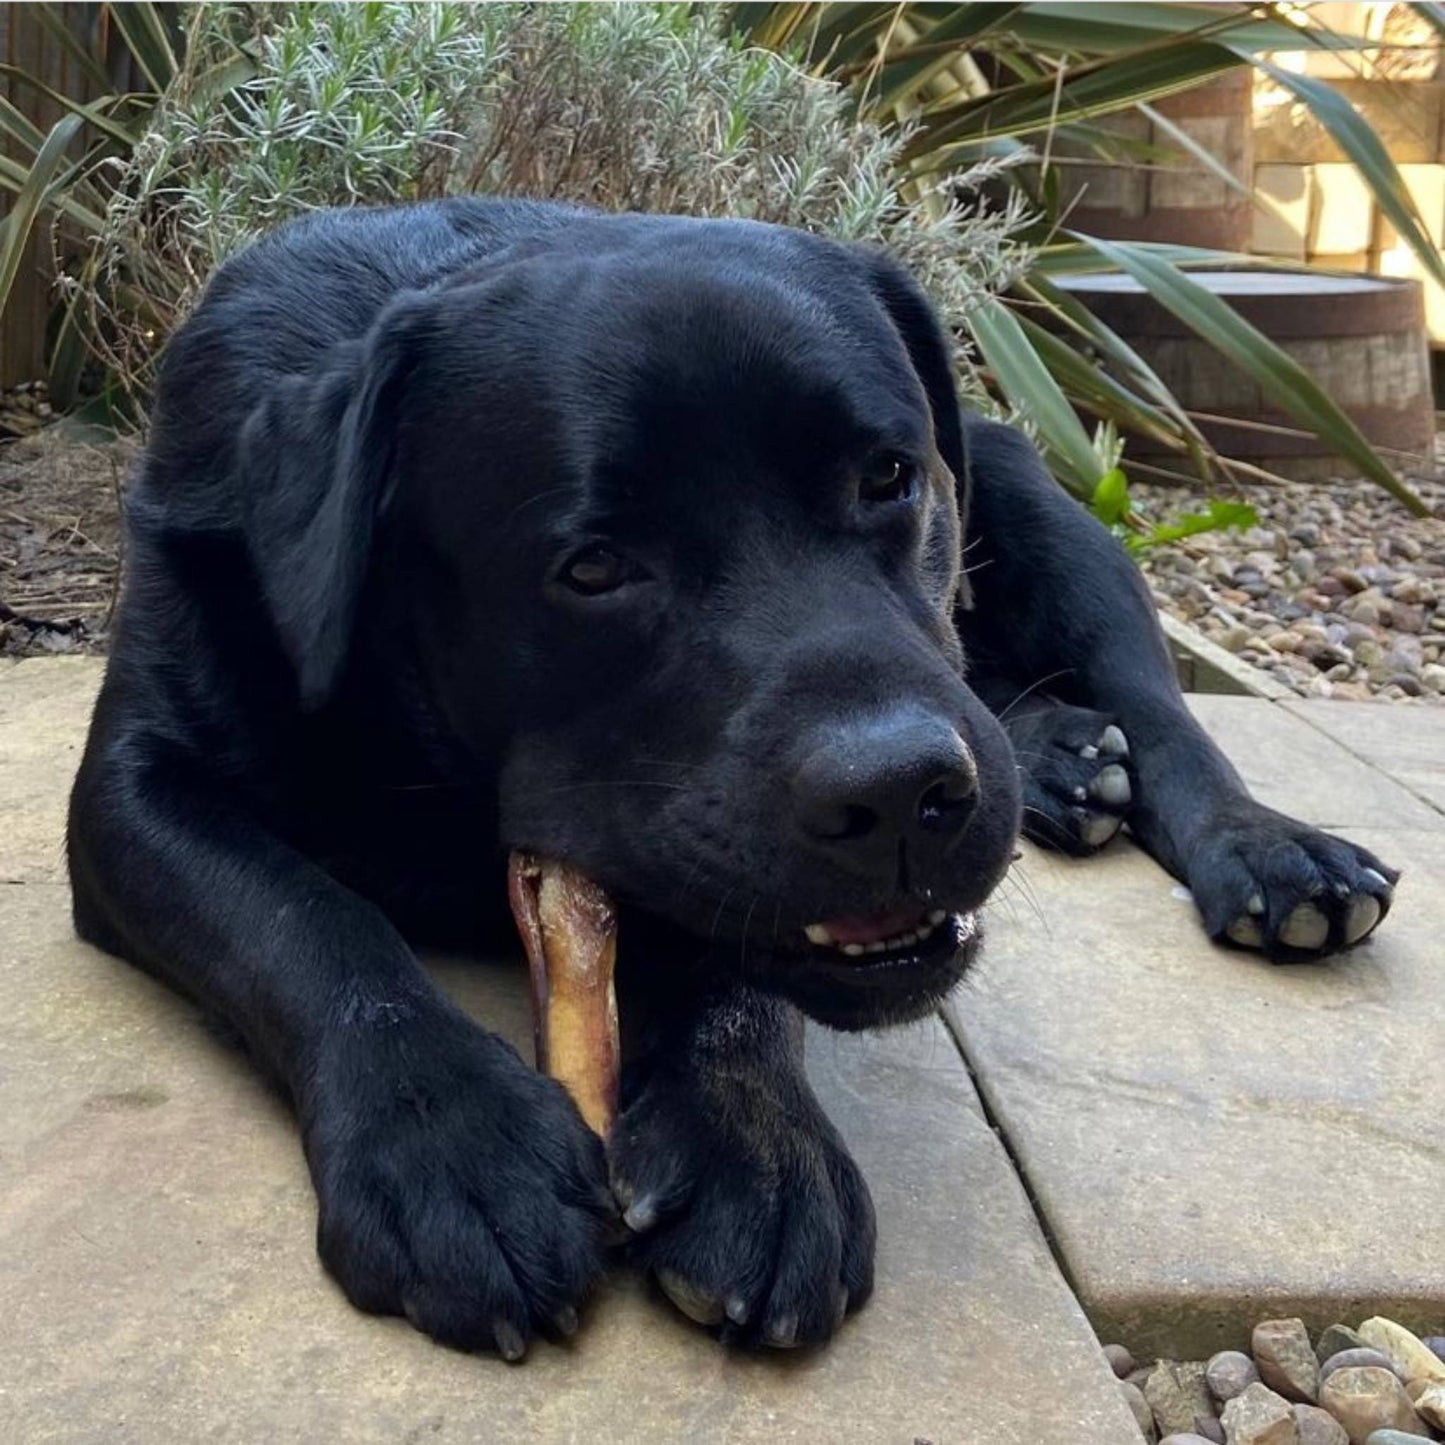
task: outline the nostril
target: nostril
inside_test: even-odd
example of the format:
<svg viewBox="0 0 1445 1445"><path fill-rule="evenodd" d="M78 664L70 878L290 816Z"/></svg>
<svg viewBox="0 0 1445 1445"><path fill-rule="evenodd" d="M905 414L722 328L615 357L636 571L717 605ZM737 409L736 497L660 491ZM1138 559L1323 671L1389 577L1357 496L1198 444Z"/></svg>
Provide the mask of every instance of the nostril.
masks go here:
<svg viewBox="0 0 1445 1445"><path fill-rule="evenodd" d="M950 773L934 782L920 797L918 805L919 824L927 831L938 832L954 831L961 826L972 812L977 798L977 781L974 772L961 770Z"/></svg>
<svg viewBox="0 0 1445 1445"><path fill-rule="evenodd" d="M820 840L844 842L860 839L874 831L879 822L879 815L871 808L849 804L837 804L824 808L815 808L806 820L810 831Z"/></svg>

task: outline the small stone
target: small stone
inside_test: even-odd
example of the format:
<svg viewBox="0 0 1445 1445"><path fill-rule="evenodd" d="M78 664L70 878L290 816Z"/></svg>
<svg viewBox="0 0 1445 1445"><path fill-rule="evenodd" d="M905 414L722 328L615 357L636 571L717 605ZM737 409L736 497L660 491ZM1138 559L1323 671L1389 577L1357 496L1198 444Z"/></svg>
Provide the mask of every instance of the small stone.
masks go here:
<svg viewBox="0 0 1445 1445"><path fill-rule="evenodd" d="M1336 1370L1342 1368L1374 1367L1388 1369L1404 1382L1403 1375L1382 1351L1366 1346L1344 1350L1329 1358L1320 1368L1320 1383Z"/></svg>
<svg viewBox="0 0 1445 1445"><path fill-rule="evenodd" d="M1229 1445L1299 1445L1299 1436L1290 1403L1261 1383L1255 1382L1225 1405L1222 1419Z"/></svg>
<svg viewBox="0 0 1445 1445"><path fill-rule="evenodd" d="M1423 687L1427 690L1434 693L1445 693L1445 666L1438 663L1432 662L1424 665L1420 670L1419 679Z"/></svg>
<svg viewBox="0 0 1445 1445"><path fill-rule="evenodd" d="M1445 1363L1445 1336L1428 1336L1422 1338L1422 1343Z"/></svg>
<svg viewBox="0 0 1445 1445"><path fill-rule="evenodd" d="M1419 634L1425 630L1426 616L1422 606L1397 603L1393 607L1393 625L1400 633Z"/></svg>
<svg viewBox="0 0 1445 1445"><path fill-rule="evenodd" d="M1211 1445L1209 1438L1194 1432L1187 1432L1183 1433L1175 1432L1160 1440L1159 1445Z"/></svg>
<svg viewBox="0 0 1445 1445"><path fill-rule="evenodd" d="M1359 641L1353 645L1353 654L1357 663L1367 666L1376 666L1384 663L1385 655L1383 647L1377 642L1373 640Z"/></svg>
<svg viewBox="0 0 1445 1445"><path fill-rule="evenodd" d="M1420 1445L1422 1436L1405 1431L1389 1428L1374 1431L1367 1437L1365 1445Z"/></svg>
<svg viewBox="0 0 1445 1445"><path fill-rule="evenodd" d="M1101 1349L1116 1378L1127 1379L1136 1367L1133 1356L1124 1346L1117 1344L1107 1344Z"/></svg>
<svg viewBox="0 0 1445 1445"><path fill-rule="evenodd" d="M1252 1331L1251 1348L1262 1381L1288 1400L1309 1403L1317 1398L1319 1383L1319 1364L1315 1356L1303 1321L1296 1318L1260 1322Z"/></svg>
<svg viewBox="0 0 1445 1445"><path fill-rule="evenodd" d="M1224 1351L1213 1355L1206 1365L1206 1380L1212 1395L1221 1405L1241 1394L1249 1385L1259 1381L1260 1375L1251 1357L1240 1351Z"/></svg>
<svg viewBox="0 0 1445 1445"><path fill-rule="evenodd" d="M1424 1434L1427 1429L1410 1403L1398 1378L1388 1370L1367 1367L1336 1370L1321 1387L1320 1402L1345 1428L1353 1445L1364 1445L1372 1431L1389 1428Z"/></svg>
<svg viewBox="0 0 1445 1445"><path fill-rule="evenodd" d="M1294 653L1299 651L1303 640L1298 632L1286 629L1268 639L1268 645L1273 651Z"/></svg>
<svg viewBox="0 0 1445 1445"><path fill-rule="evenodd" d="M1423 1379L1433 1382L1445 1383L1445 1363L1415 1335L1409 1330L1385 1317L1375 1317L1361 1323L1358 1333L1365 1344L1378 1349L1389 1358L1405 1381Z"/></svg>
<svg viewBox="0 0 1445 1445"><path fill-rule="evenodd" d="M1216 1416L1196 1416L1195 1423L1195 1433L1210 1441L1212 1445L1227 1445L1227 1440L1222 1423Z"/></svg>
<svg viewBox="0 0 1445 1445"><path fill-rule="evenodd" d="M1390 675L1387 681L1387 686L1397 688L1406 696L1417 697L1422 695L1423 689L1419 679L1409 673L1399 673Z"/></svg>
<svg viewBox="0 0 1445 1445"><path fill-rule="evenodd" d="M1192 1431L1196 1415L1212 1415L1213 1409L1205 1378L1206 1368L1203 1363L1159 1361L1144 1384L1143 1392L1162 1433Z"/></svg>
<svg viewBox="0 0 1445 1445"><path fill-rule="evenodd" d="M1157 1441L1157 1433L1154 1418L1149 1405L1140 1389L1128 1381L1119 1381L1119 1388L1126 1403L1132 1412L1139 1428L1148 1442Z"/></svg>
<svg viewBox="0 0 1445 1445"><path fill-rule="evenodd" d="M1297 1404L1292 1408L1301 1445L1350 1445L1348 1435L1343 1426L1326 1411L1314 1405Z"/></svg>
<svg viewBox="0 0 1445 1445"><path fill-rule="evenodd" d="M1335 568L1330 576L1339 583L1343 589L1353 593L1360 593L1366 591L1370 583L1359 572L1348 568Z"/></svg>
<svg viewBox="0 0 1445 1445"><path fill-rule="evenodd" d="M1219 644L1232 653L1238 653L1248 644L1251 638L1251 634L1247 628L1236 624L1225 629L1218 638Z"/></svg>
<svg viewBox="0 0 1445 1445"><path fill-rule="evenodd" d="M1416 1412L1425 1420L1438 1430L1445 1431L1445 1385L1417 1380L1418 1394L1414 1386L1407 1386L1407 1394L1412 1400Z"/></svg>

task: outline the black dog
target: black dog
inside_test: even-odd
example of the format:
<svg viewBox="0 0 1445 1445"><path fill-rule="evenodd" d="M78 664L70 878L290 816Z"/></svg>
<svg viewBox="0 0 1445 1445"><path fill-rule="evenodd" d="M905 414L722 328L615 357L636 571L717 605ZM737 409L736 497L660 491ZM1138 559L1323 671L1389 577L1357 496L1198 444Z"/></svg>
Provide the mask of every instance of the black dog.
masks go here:
<svg viewBox="0 0 1445 1445"><path fill-rule="evenodd" d="M440 1341L518 1356L535 1330L571 1330L622 1207L639 1257L692 1316L773 1346L820 1341L870 1292L874 1225L867 1189L803 1077L798 1012L847 1029L919 1016L957 981L979 941L976 912L1009 865L1017 826L1078 853L1097 847L1121 822L1193 892L1208 931L1286 958L1355 943L1384 915L1395 874L1368 853L1258 806L1184 707L1142 583L1116 543L1052 484L1028 444L1005 428L959 415L943 336L911 279L884 256L763 224L593 214L561 206L457 200L410 209L324 214L282 230L224 267L169 351L130 513L130 577L69 823L75 919L80 935L153 971L229 1021L294 1100L319 1201L319 1252L356 1305L405 1315ZM501 864L513 846L569 861L611 890L623 906L620 990L628 1054L621 1118L606 1156L562 1090L448 1003L403 941L510 939Z"/></svg>

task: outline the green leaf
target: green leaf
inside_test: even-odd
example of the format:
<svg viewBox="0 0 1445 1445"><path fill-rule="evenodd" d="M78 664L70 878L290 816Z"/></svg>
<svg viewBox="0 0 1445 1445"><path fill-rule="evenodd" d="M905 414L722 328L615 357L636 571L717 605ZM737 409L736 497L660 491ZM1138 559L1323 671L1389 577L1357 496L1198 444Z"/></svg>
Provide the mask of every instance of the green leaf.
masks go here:
<svg viewBox="0 0 1445 1445"><path fill-rule="evenodd" d="M152 89L158 93L163 91L176 74L177 62L160 6L143 0L133 0L133 3L111 3L104 7Z"/></svg>
<svg viewBox="0 0 1445 1445"><path fill-rule="evenodd" d="M1035 424L1042 442L1066 472L1065 483L1079 498L1089 497L1103 469L1090 439L1068 400L1030 343L1018 321L1001 301L991 297L982 300L969 315L971 333L1009 404Z"/></svg>
<svg viewBox="0 0 1445 1445"><path fill-rule="evenodd" d="M1090 499L1090 508L1096 518L1111 528L1122 523L1130 508L1127 476L1121 468L1115 467L1101 477Z"/></svg>
<svg viewBox="0 0 1445 1445"><path fill-rule="evenodd" d="M8 64L0 63L0 73L14 81L19 81L40 92L62 107L83 118L109 138L127 150L135 144L136 134L110 117L105 108L115 103L120 97L106 96L89 103L82 102L55 90L28 72Z"/></svg>
<svg viewBox="0 0 1445 1445"><path fill-rule="evenodd" d="M1261 58L1254 63L1305 104L1350 159L1369 186L1379 206L1437 283L1445 287L1445 264L1427 232L1405 183L1377 133L1339 92L1317 78L1289 72Z"/></svg>
<svg viewBox="0 0 1445 1445"><path fill-rule="evenodd" d="M1417 516L1429 515L1425 503L1390 470L1355 425L1304 368L1220 298L1145 248L1098 238L1077 238L1087 242L1104 258L1135 278L1159 302L1250 375L1273 400L1328 444L1367 477L1379 484Z"/></svg>
<svg viewBox="0 0 1445 1445"><path fill-rule="evenodd" d="M66 164L66 151L81 127L82 117L72 114L64 117L52 127L29 169L28 176L17 194L0 232L0 315L4 311L38 213L48 197L47 193L56 175Z"/></svg>
<svg viewBox="0 0 1445 1445"><path fill-rule="evenodd" d="M1166 545L1206 532L1224 530L1246 531L1259 524L1259 516L1253 507L1243 503L1213 499L1208 502L1206 511L1186 514L1171 523L1157 525L1145 534L1134 534L1126 541L1131 551L1139 552L1155 546Z"/></svg>

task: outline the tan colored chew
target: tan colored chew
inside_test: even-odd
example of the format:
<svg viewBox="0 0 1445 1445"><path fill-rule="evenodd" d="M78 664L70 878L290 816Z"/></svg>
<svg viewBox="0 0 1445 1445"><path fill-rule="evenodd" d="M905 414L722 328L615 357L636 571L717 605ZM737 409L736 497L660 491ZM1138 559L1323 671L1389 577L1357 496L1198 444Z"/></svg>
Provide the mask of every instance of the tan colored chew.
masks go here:
<svg viewBox="0 0 1445 1445"><path fill-rule="evenodd" d="M617 1110L620 1062L619 1026L614 981L616 954L616 916L606 893L588 878L565 865L516 851L509 860L508 891L514 918L526 950L531 975L535 1053L537 1068L565 1085L589 1126L605 1139Z"/></svg>

